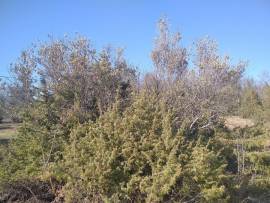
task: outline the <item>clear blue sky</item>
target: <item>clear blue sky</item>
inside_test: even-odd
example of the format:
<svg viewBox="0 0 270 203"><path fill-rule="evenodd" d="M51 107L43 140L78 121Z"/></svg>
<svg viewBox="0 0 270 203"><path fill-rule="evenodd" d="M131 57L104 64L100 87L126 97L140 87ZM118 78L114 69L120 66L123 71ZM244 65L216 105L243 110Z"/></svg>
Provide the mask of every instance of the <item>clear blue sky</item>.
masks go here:
<svg viewBox="0 0 270 203"><path fill-rule="evenodd" d="M153 40L156 33L156 22L162 16L166 15L170 21L171 27L174 31L178 30L182 33L184 45L190 45L195 40L208 35L219 42L221 54L229 54L236 61L240 59L249 60L248 75L256 77L264 71L270 70L270 0L264 0L171 0L94 0L90 1L70 0L0 0L0 75L8 75L9 64L15 60L23 49L30 47L31 43L40 40L46 40L49 33L56 37L62 37L67 34L72 36L77 32L91 39L94 45L99 48L108 44L126 48L125 54L130 63L138 66L142 72L150 70L152 65L149 55L153 45Z"/></svg>

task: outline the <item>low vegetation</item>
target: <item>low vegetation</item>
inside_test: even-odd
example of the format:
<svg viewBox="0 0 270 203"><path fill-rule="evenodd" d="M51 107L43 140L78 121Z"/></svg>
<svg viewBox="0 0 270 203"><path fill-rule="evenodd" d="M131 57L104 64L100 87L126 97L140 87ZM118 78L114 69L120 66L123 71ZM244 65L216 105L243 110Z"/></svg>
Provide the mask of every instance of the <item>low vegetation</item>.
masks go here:
<svg viewBox="0 0 270 203"><path fill-rule="evenodd" d="M20 123L15 135L12 134L14 127L10 125L9 133L2 128L3 135L13 137L7 145L0 146L0 202L184 202L270 202L270 135L268 123L270 118L270 83L259 84L242 77L247 63L232 64L228 56L219 56L217 44L208 38L195 42L194 53L181 46L181 35L170 33L166 20L161 19L158 24L159 32L151 55L154 67L154 71L140 77L136 68L126 62L121 49L106 48L100 51L93 48L88 40L82 37L72 39L52 40L36 45L31 49L23 52L20 58L11 66L12 81L2 84L3 114L13 120Z"/></svg>

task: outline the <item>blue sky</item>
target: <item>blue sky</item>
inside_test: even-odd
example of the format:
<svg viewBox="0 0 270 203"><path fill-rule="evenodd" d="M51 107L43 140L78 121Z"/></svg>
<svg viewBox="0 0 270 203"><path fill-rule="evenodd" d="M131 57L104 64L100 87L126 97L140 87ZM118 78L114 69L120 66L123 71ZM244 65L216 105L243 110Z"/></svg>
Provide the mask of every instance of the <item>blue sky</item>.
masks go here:
<svg viewBox="0 0 270 203"><path fill-rule="evenodd" d="M241 59L249 61L249 66L247 72L248 76L256 77L261 76L264 71L270 70L270 1L266 0L225 0L221 1L211 0L129 0L93 0L84 1L78 0L74 1L50 0L0 0L0 75L8 75L9 64L17 58L22 50L30 47L33 42L47 40L49 33L57 38L62 37L66 34L73 36L78 33L91 39L95 47L99 48L110 44L117 47L121 47L125 48L125 54L129 62L139 67L142 72L151 70L152 66L150 58L150 52L153 46L153 41L156 34L156 23L160 17L166 15L170 21L171 29L182 33L184 46L189 46L196 40L207 35L216 40L220 46L220 53L230 55L235 62Z"/></svg>

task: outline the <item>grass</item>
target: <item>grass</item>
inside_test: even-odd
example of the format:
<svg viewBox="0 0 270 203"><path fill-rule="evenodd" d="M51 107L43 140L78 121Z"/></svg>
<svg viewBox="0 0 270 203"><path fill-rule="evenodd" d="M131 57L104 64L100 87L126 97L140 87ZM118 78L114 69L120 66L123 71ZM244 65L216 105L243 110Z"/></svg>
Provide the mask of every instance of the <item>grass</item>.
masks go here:
<svg viewBox="0 0 270 203"><path fill-rule="evenodd" d="M225 120L225 124L228 128L232 130L236 128L241 128L250 127L254 126L254 122L250 119L245 119L238 116L229 116L231 117L226 117Z"/></svg>
<svg viewBox="0 0 270 203"><path fill-rule="evenodd" d="M15 136L17 127L18 127L18 124L6 122L2 123L0 125L0 141L2 140L6 140L10 139Z"/></svg>

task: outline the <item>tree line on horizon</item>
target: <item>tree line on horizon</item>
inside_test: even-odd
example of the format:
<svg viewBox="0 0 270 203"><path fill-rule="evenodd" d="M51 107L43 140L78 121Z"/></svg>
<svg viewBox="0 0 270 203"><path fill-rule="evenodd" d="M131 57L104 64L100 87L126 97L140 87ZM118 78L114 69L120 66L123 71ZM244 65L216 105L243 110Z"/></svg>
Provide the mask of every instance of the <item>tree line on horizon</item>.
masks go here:
<svg viewBox="0 0 270 203"><path fill-rule="evenodd" d="M15 137L10 139L9 143L0 145L0 202L151 202L270 202L270 81L259 84L243 76L247 63L243 62L232 64L230 56L219 56L217 43L209 38L198 40L191 51L181 45L181 34L170 32L166 19L161 19L158 24L158 34L151 54L154 70L141 77L137 68L127 62L124 57L123 50L107 47L98 52L88 39L80 36L75 38L52 39L36 45L22 53L18 60L11 67L11 81L1 83L0 94L0 117L20 123ZM241 126L235 121L235 127L231 129L226 126L227 117L244 118L253 122L251 126Z"/></svg>

